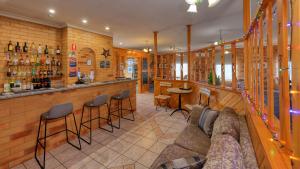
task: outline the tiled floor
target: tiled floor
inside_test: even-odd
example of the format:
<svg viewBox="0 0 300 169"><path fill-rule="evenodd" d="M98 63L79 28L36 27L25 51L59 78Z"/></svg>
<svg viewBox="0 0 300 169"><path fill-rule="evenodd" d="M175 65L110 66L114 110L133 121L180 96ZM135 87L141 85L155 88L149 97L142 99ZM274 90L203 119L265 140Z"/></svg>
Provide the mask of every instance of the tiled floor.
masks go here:
<svg viewBox="0 0 300 169"><path fill-rule="evenodd" d="M153 94L137 94L137 112L135 112L136 119L134 122L121 119L121 129L115 129L113 134L99 129L93 131L92 141L92 145L89 145L82 141L82 150L80 151L72 147L68 144L65 144L51 151L47 154L46 169L62 169L66 168L79 169L134 169L145 169L150 167L159 154L168 144L172 144L179 133L183 130L186 125L186 123L182 115L178 113L171 117L169 115L171 111L167 112L163 109L156 111L153 102ZM15 169L39 169L38 165L34 158L14 168Z"/></svg>

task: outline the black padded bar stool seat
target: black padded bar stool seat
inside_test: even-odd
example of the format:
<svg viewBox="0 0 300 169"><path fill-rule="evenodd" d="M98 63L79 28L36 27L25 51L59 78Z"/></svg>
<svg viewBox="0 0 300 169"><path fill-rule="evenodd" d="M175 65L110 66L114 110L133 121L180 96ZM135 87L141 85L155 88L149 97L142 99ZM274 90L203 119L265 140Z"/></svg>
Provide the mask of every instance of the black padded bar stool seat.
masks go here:
<svg viewBox="0 0 300 169"><path fill-rule="evenodd" d="M89 137L89 141L88 141L81 137L79 138L81 139L86 142L86 143L91 144L92 132L92 121L97 119L99 120L98 124L100 129L102 129L109 132L113 132L112 120L111 119L111 114L109 110L109 106L107 102L108 98L108 95L99 95L93 100L84 103L82 110L81 120L80 124L79 132L80 134L82 126L90 130ZM108 112L108 117L106 118L101 117L100 114L100 107L106 105ZM107 124L110 125L111 129L111 130L101 127L100 119L102 119L106 120ZM87 121L83 121L83 117L85 108L89 108L89 118ZM97 108L98 110L98 115L96 118L92 118L92 110L93 108ZM89 123L89 126L86 125L86 123Z"/></svg>
<svg viewBox="0 0 300 169"><path fill-rule="evenodd" d="M130 98L130 90L124 90L119 94L112 96L110 100L110 110L111 108L112 102L113 100L117 101L117 105L118 105L116 110L112 111L111 110L111 115L118 117L118 126L113 125L113 127L120 129L120 118L126 119L127 120L134 121L135 119L134 115ZM125 99L129 99L130 109L123 109L123 102ZM123 110L129 111L132 115L132 119L127 118L123 117ZM118 112L118 114L113 114L113 112Z"/></svg>
<svg viewBox="0 0 300 169"><path fill-rule="evenodd" d="M62 104L52 107L49 111L42 114L41 113L40 120L38 130L37 140L35 148L35 158L40 167L43 169L45 168L46 146L46 138L60 133L65 131L66 135L67 143L81 151L81 146L79 134L76 122L74 113L73 112L73 105L70 103L65 103L67 104ZM65 129L49 135L47 135L47 123L55 120L62 119L64 118L65 122ZM67 122L67 116L70 115L72 113L75 126L76 132L73 131L68 129ZM74 145L74 144L69 141L68 132L70 132L76 135L78 139L79 146ZM38 147L39 145L42 147L43 151L43 164L41 164L41 163L37 156ZM44 131L44 137L40 138L40 132L42 124L43 121L45 126ZM42 144L41 140L44 140L44 143Z"/></svg>

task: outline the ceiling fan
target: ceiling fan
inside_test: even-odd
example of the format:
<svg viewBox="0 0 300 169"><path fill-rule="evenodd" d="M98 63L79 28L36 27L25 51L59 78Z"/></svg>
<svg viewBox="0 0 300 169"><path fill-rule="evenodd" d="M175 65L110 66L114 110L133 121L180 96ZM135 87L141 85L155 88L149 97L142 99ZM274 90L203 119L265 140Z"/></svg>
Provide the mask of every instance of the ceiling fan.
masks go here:
<svg viewBox="0 0 300 169"><path fill-rule="evenodd" d="M198 5L204 0L185 0L186 3L190 5L187 11L188 12L193 13L197 13L197 5ZM219 3L221 1L219 0L208 0L209 6L207 7L213 7Z"/></svg>

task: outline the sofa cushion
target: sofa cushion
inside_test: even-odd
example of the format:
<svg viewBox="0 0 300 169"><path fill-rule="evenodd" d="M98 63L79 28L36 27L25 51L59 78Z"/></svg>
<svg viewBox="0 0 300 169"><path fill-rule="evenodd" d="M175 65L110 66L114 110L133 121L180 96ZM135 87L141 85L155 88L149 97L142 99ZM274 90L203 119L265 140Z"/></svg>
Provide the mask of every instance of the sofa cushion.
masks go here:
<svg viewBox="0 0 300 169"><path fill-rule="evenodd" d="M192 125L197 126L199 121L200 116L202 112L205 107L201 105L196 105L194 106L193 106L190 118L190 125Z"/></svg>
<svg viewBox="0 0 300 169"><path fill-rule="evenodd" d="M253 147L249 133L246 121L244 116L240 116L239 118L240 126L240 143L241 149L243 156L243 158L245 166L246 169L258 169L257 161L255 155Z"/></svg>
<svg viewBox="0 0 300 169"><path fill-rule="evenodd" d="M212 143L209 151L207 155L207 160L203 168L206 169L244 169L243 157L239 143L231 136L229 135L218 135L217 137L216 135L216 140Z"/></svg>
<svg viewBox="0 0 300 169"><path fill-rule="evenodd" d="M213 126L215 121L218 116L218 111L213 110L207 107L208 108L204 108L203 111L200 116L199 121L199 128L205 132L209 137L211 137L213 129Z"/></svg>
<svg viewBox="0 0 300 169"><path fill-rule="evenodd" d="M194 152L183 148L177 145L173 144L169 145L168 145L156 159L152 164L150 168L152 169L156 169L157 168L162 164L168 161L170 161L172 160L186 157L197 156L198 154Z"/></svg>
<svg viewBox="0 0 300 169"><path fill-rule="evenodd" d="M206 157L201 155L196 155L198 156L194 156L182 158L176 159L169 161L166 162L160 165L157 169L196 169L203 168L203 166L206 160Z"/></svg>
<svg viewBox="0 0 300 169"><path fill-rule="evenodd" d="M214 141L216 136L219 135L224 134L228 134L235 138L238 142L239 140L239 135L240 129L239 124L239 120L238 116L234 111L233 109L228 108L224 108L219 114L219 115L214 124L211 140Z"/></svg>
<svg viewBox="0 0 300 169"><path fill-rule="evenodd" d="M198 153L204 155L206 155L209 149L210 145L210 138L201 130L198 127L189 125L189 126L186 127L177 138L174 143L184 148Z"/></svg>

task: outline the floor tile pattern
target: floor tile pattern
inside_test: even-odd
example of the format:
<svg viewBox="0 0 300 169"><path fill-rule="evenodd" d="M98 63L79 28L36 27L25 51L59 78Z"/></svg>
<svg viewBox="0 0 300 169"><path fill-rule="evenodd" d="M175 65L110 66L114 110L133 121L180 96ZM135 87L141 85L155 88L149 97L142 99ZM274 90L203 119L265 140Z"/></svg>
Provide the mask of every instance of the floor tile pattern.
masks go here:
<svg viewBox="0 0 300 169"><path fill-rule="evenodd" d="M156 111L153 101L153 94L137 94L137 110L135 113L136 118L135 122L122 119L121 122L121 129L115 129L113 134L99 129L93 131L92 138L92 144L89 145L82 141L82 150L80 151L74 148L68 144L64 144L52 150L47 154L46 169L63 169L67 168L74 169L148 169L162 151L168 144L172 144L180 132L184 129L187 124L183 117L180 113L174 114L171 118L169 115L171 111L167 112L163 109ZM15 169L39 169L38 165L34 158L13 168Z"/></svg>

